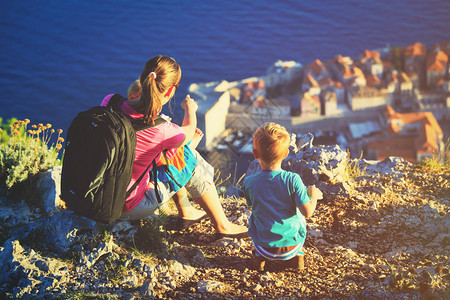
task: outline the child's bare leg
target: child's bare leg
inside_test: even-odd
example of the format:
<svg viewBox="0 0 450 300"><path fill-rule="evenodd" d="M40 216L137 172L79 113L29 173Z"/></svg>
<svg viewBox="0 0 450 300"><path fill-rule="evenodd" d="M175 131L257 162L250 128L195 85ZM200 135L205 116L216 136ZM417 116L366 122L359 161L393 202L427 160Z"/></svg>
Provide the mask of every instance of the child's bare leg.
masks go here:
<svg viewBox="0 0 450 300"><path fill-rule="evenodd" d="M204 211L200 210L198 210L194 207L192 205L188 198L187 192L185 188L183 187L175 193L172 197L176 206L178 213L178 217L189 220L195 220L201 218L205 213Z"/></svg>
<svg viewBox="0 0 450 300"><path fill-rule="evenodd" d="M247 232L247 227L231 223L227 218L220 202L219 197L215 188L211 188L201 196L195 200L206 212L209 216L212 222L214 227L218 233L227 234L237 234Z"/></svg>
<svg viewBox="0 0 450 300"><path fill-rule="evenodd" d="M258 256L254 255L251 259L251 263L253 268L259 271L264 271L265 263L266 261L264 257L262 256Z"/></svg>

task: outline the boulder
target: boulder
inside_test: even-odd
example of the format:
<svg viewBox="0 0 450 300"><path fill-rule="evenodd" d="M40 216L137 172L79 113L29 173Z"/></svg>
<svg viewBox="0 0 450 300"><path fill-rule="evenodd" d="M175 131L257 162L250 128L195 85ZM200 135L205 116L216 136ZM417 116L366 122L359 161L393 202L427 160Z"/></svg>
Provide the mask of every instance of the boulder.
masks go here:
<svg viewBox="0 0 450 300"><path fill-rule="evenodd" d="M52 214L56 213L60 211L59 207L61 207L60 190L60 183L62 166L58 166L39 175L39 178L37 182L37 191L41 194L42 200L42 204L44 211L48 214Z"/></svg>

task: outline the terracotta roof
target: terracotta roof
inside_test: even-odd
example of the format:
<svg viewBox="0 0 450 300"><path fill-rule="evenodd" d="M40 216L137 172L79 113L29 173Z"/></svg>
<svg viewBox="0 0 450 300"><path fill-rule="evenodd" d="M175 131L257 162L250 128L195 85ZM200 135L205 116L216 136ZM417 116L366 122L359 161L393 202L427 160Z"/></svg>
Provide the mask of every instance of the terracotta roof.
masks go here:
<svg viewBox="0 0 450 300"><path fill-rule="evenodd" d="M341 70L341 74L343 78L345 78L352 77L353 75L352 71L351 70L348 66L343 66L345 67Z"/></svg>
<svg viewBox="0 0 450 300"><path fill-rule="evenodd" d="M322 77L319 81L319 85L322 87L323 86L333 85L334 83L334 81L330 78L326 76Z"/></svg>
<svg viewBox="0 0 450 300"><path fill-rule="evenodd" d="M444 42L443 42L439 45L441 46L441 50L445 52L446 54L450 56L450 41L446 41Z"/></svg>
<svg viewBox="0 0 450 300"><path fill-rule="evenodd" d="M437 139L435 130L430 125L426 124L420 128L419 135L416 140L416 149L421 150L424 152L430 152L426 149L431 147L432 151L436 151L440 148L439 147L437 143Z"/></svg>
<svg viewBox="0 0 450 300"><path fill-rule="evenodd" d="M426 54L426 45L418 42L414 43L414 44L407 47L406 46L405 52L405 56L425 56Z"/></svg>
<svg viewBox="0 0 450 300"><path fill-rule="evenodd" d="M385 105L385 106L381 108L382 113L386 116L388 116L392 115L396 113L394 109L389 105Z"/></svg>
<svg viewBox="0 0 450 300"><path fill-rule="evenodd" d="M398 81L401 83L407 82L411 82L411 80L408 75L404 72L400 72L402 73L398 74Z"/></svg>
<svg viewBox="0 0 450 300"><path fill-rule="evenodd" d="M303 84L306 84L312 87L318 87L319 85L318 83L310 73L306 73L306 76L304 77Z"/></svg>
<svg viewBox="0 0 450 300"><path fill-rule="evenodd" d="M353 68L353 74L357 77L364 77L364 75L363 71L359 68L355 66Z"/></svg>
<svg viewBox="0 0 450 300"><path fill-rule="evenodd" d="M448 60L448 56L447 55L444 51L437 51L439 52L435 52L428 56L427 61L427 67L428 71L440 72L444 72L445 71Z"/></svg>
<svg viewBox="0 0 450 300"><path fill-rule="evenodd" d="M368 87L372 87L380 85L380 80L377 75L372 74L370 74L366 76L366 84Z"/></svg>
<svg viewBox="0 0 450 300"><path fill-rule="evenodd" d="M378 58L380 57L380 53L378 51L372 50L367 50L367 49L363 51L360 56L362 57L360 58Z"/></svg>
<svg viewBox="0 0 450 300"><path fill-rule="evenodd" d="M387 69L391 67L392 66L392 62L388 60L382 60L383 66L386 70Z"/></svg>
<svg viewBox="0 0 450 300"><path fill-rule="evenodd" d="M311 97L314 102L320 106L321 102L319 96L316 95Z"/></svg>
<svg viewBox="0 0 450 300"><path fill-rule="evenodd" d="M377 154L376 160L382 160L390 156L397 156L402 157L406 160L412 162L416 162L415 140L415 136L405 136L395 135L394 137L378 139L376 140L370 141L367 145L368 150L375 150Z"/></svg>
<svg viewBox="0 0 450 300"><path fill-rule="evenodd" d="M424 125L429 124L438 134L442 135L442 130L436 119L432 113L430 112L416 112L414 113L397 113L396 116L397 118L401 118L403 122L403 124L407 124L420 122Z"/></svg>
<svg viewBox="0 0 450 300"><path fill-rule="evenodd" d="M318 59L315 60L304 69L309 70L313 73L314 76L318 77L323 71L325 67L323 63Z"/></svg>

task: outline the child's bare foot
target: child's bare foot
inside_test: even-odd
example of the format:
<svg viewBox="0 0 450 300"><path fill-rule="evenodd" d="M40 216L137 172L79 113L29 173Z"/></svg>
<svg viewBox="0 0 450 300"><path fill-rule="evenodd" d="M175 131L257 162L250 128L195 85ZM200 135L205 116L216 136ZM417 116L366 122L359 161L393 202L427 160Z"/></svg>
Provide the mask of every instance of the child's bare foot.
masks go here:
<svg viewBox="0 0 450 300"><path fill-rule="evenodd" d="M258 271L264 271L265 262L265 258L261 256L252 255L251 262L252 268Z"/></svg>
<svg viewBox="0 0 450 300"><path fill-rule="evenodd" d="M286 267L296 269L303 270L305 269L304 262L304 255L298 255L287 261L286 262Z"/></svg>
<svg viewBox="0 0 450 300"><path fill-rule="evenodd" d="M202 138L204 134L203 133L200 129L196 128L195 131L195 132L190 144L189 143L189 147L193 150L197 147Z"/></svg>

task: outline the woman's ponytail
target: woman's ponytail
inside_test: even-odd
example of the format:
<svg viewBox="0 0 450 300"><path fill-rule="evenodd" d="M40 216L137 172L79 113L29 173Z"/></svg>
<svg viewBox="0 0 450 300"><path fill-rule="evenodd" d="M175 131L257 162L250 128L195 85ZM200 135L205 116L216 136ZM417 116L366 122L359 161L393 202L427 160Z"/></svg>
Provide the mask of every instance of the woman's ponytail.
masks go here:
<svg viewBox="0 0 450 300"><path fill-rule="evenodd" d="M148 124L154 124L154 120L158 115L162 108L161 101L162 93L167 89L175 85L179 82L180 72L180 68L177 62L172 58L160 55L153 58L147 62L143 71L140 76L140 80L142 89L139 108L140 112L144 114L144 121Z"/></svg>

